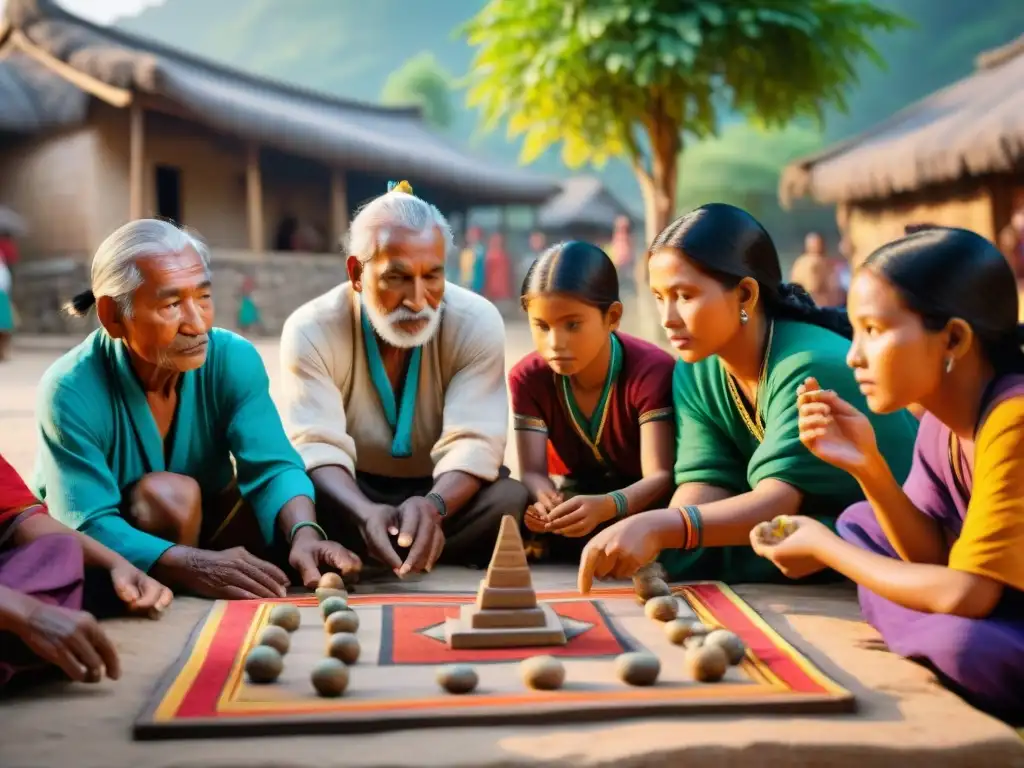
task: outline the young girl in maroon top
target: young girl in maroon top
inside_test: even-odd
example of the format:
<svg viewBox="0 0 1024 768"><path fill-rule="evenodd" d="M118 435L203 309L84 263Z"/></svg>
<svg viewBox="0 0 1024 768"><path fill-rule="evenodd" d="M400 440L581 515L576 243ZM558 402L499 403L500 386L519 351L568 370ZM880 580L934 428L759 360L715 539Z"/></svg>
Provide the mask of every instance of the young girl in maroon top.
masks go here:
<svg viewBox="0 0 1024 768"><path fill-rule="evenodd" d="M521 301L529 320L536 351L527 355L510 372L509 379L521 479L533 500L525 515L525 526L535 534L532 549L547 550L552 557L577 560L588 537L602 525L662 504L671 493L675 434L671 387L674 359L659 347L617 331L622 314L616 268L604 251L589 243L575 241L550 247L529 269L523 285ZM548 455L557 455L564 477L553 477Z"/></svg>

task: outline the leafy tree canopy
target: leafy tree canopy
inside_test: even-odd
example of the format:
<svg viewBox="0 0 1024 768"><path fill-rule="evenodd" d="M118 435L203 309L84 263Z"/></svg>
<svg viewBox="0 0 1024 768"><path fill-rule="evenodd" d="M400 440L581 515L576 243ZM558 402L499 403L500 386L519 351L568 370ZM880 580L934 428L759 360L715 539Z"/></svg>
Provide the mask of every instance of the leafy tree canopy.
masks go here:
<svg viewBox="0 0 1024 768"><path fill-rule="evenodd" d="M699 140L715 134L722 110L733 110L766 127L780 127L796 119L811 119L821 124L827 104L843 106L856 61L863 55L882 63L866 37L871 30L897 28L903 20L867 2L846 0L493 0L466 26L470 43L478 48L468 96L471 105L479 105L490 127L507 118L511 135L524 134L522 161L531 161L552 145L561 142L563 159L571 167L624 155L633 162L647 200L667 197L658 208L669 207L675 191L675 160L685 135Z"/></svg>
<svg viewBox="0 0 1024 768"><path fill-rule="evenodd" d="M433 53L424 51L409 59L389 76L382 90L381 101L386 104L420 106L427 122L442 129L450 127L454 112L452 101L452 77L438 62Z"/></svg>

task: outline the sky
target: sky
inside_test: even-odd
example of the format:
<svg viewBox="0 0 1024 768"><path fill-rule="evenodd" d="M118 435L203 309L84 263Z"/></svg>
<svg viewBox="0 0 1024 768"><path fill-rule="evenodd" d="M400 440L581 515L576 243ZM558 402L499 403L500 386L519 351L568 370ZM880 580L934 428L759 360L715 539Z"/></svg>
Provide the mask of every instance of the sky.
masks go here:
<svg viewBox="0 0 1024 768"><path fill-rule="evenodd" d="M77 16L99 24L108 24L121 17L135 14L147 7L161 5L166 0L58 0L58 4ZM0 0L0 14L2 12L7 0Z"/></svg>

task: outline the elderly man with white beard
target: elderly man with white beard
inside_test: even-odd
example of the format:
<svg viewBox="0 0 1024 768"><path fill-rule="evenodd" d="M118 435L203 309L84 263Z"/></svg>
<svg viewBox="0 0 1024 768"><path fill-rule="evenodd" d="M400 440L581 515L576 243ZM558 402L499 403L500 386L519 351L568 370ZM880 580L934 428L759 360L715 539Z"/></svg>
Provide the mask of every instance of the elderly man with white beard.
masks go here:
<svg viewBox="0 0 1024 768"><path fill-rule="evenodd" d="M415 196L407 181L399 183L361 209L352 222L348 240L347 281L301 307L287 321L282 332L283 414L290 439L302 457L317 490L318 519L334 539L379 562L400 576L429 570L438 562L484 568L489 560L503 515L523 516L528 494L503 465L508 423L504 325L498 310L486 299L445 281L446 257L453 246L451 228L436 207Z"/></svg>

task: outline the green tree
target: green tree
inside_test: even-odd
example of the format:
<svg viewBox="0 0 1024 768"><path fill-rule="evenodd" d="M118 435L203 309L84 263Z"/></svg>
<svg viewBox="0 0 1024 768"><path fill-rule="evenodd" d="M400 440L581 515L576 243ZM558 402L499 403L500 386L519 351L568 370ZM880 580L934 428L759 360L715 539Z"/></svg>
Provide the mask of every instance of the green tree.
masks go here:
<svg viewBox="0 0 1024 768"><path fill-rule="evenodd" d="M424 51L409 59L387 78L381 93L381 101L386 104L408 106L419 106L423 111L424 117L428 123L442 129L450 128L453 117L452 90L452 77L438 62L432 53Z"/></svg>
<svg viewBox="0 0 1024 768"><path fill-rule="evenodd" d="M466 26L469 42L477 49L470 77L469 105L480 107L489 129L507 119L510 135L525 135L521 160L526 164L560 141L564 163L574 168L588 162L600 166L613 157L624 157L632 164L644 197L648 242L675 214L678 160L686 138L701 140L716 133L720 112L735 111L768 128L807 118L821 123L826 106L845 107L844 92L855 80L855 64L863 55L882 63L866 37L871 30L898 28L903 19L862 0L491 0Z"/></svg>
<svg viewBox="0 0 1024 768"><path fill-rule="evenodd" d="M780 176L785 165L796 158L807 155L821 148L823 141L822 133L809 126L791 125L782 129L766 131L747 122L729 124L716 136L694 143L681 154L678 163L677 209L689 210L711 201L730 203L744 208L760 218L765 207L778 208L777 193Z"/></svg>

